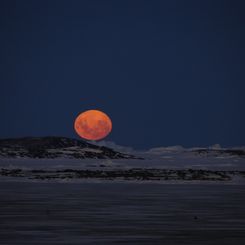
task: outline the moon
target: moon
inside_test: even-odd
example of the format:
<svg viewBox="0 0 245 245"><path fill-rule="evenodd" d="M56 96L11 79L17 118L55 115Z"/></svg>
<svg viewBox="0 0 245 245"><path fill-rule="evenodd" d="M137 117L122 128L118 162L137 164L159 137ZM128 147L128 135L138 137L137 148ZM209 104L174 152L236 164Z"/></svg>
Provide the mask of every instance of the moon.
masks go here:
<svg viewBox="0 0 245 245"><path fill-rule="evenodd" d="M75 120L74 124L74 128L76 132L80 137L85 139L88 140L100 140L104 138L111 132L112 128L112 122L108 115L107 116L104 112L97 110L87 110L87 111L80 113Z"/></svg>

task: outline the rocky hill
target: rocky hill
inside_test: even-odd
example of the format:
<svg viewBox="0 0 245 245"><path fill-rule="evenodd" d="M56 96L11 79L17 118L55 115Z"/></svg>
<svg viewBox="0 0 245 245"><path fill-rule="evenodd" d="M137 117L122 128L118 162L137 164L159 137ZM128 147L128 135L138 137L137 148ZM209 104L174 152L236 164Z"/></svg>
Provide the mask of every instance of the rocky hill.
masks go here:
<svg viewBox="0 0 245 245"><path fill-rule="evenodd" d="M0 139L0 157L9 158L59 158L82 159L86 158L101 159L138 159L138 157L132 155L119 152L107 147L94 145L82 140L72 139L64 137L25 137L27 138L22 138Z"/></svg>

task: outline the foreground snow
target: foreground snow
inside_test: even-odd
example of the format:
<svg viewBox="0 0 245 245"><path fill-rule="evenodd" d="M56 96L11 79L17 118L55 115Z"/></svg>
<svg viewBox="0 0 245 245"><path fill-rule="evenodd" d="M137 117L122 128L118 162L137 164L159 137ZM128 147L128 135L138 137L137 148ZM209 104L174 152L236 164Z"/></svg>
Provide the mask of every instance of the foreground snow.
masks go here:
<svg viewBox="0 0 245 245"><path fill-rule="evenodd" d="M0 230L0 243L15 245L21 244L30 245L36 244L77 245L112 245L116 244L135 245L160 245L164 244L179 245L202 245L206 244L219 245L244 245L245 237L245 214L244 210L245 196L245 186L235 185L173 185L118 183L110 184L102 182L94 184L85 183L81 184L51 183L42 182L36 183L13 183L1 183L0 193L1 201L0 217L1 221Z"/></svg>
<svg viewBox="0 0 245 245"><path fill-rule="evenodd" d="M67 180L71 182L78 181L96 181L100 180L129 181L162 181L187 182L191 180L195 182L202 181L223 181L235 183L245 183L245 158L243 155L235 154L233 150L227 149L205 149L199 148L185 149L181 147L169 147L165 148L157 148L142 152L129 152L139 158L137 159L74 159L61 158L49 159L41 158L43 159L23 158L0 158L0 178L6 181L13 177L18 181L23 181L23 178L16 177L23 177L27 180L51 180L62 181Z"/></svg>

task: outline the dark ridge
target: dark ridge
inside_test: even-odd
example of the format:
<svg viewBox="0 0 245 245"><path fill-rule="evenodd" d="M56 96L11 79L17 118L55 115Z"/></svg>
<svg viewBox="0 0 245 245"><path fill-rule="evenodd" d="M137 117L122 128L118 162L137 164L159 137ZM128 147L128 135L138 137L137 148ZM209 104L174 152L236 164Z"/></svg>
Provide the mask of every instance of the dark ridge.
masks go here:
<svg viewBox="0 0 245 245"><path fill-rule="evenodd" d="M30 137L16 138L4 139L0 139L0 147L27 147L25 148L33 147L37 147L45 149L55 149L65 147L69 147L76 146L96 148L98 147L83 140L73 139L65 137L52 136L48 136L46 137Z"/></svg>
<svg viewBox="0 0 245 245"><path fill-rule="evenodd" d="M141 159L135 156L115 151L112 149L107 147L94 145L83 140L73 139L65 137L26 137L22 138L0 139L0 157L15 158L27 157L30 158L71 158L82 159L87 158L108 159Z"/></svg>

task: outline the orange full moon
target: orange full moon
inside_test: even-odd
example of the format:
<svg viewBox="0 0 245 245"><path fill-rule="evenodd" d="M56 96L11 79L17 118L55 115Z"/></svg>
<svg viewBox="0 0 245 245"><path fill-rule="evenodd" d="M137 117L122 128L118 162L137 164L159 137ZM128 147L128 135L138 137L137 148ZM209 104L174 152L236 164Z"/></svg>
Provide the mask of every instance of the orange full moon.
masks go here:
<svg viewBox="0 0 245 245"><path fill-rule="evenodd" d="M88 110L78 115L74 123L74 128L77 134L81 137L88 140L99 140L104 138L111 132L112 128L112 124L111 120L106 114L101 111L97 110Z"/></svg>

